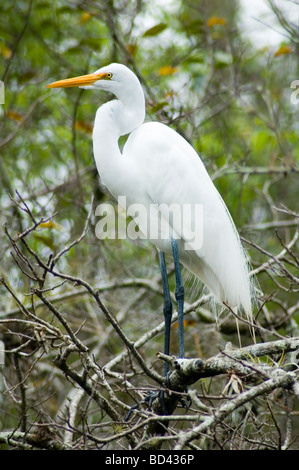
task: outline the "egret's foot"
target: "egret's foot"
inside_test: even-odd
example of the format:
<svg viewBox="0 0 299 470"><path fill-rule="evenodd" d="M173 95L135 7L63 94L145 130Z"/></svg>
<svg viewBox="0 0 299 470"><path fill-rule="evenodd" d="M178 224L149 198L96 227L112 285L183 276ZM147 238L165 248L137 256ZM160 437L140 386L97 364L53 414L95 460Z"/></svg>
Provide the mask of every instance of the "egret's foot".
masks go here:
<svg viewBox="0 0 299 470"><path fill-rule="evenodd" d="M128 422L133 413L139 406L139 404L135 404L137 405L132 406L129 410L127 414L124 419L124 422Z"/></svg>
<svg viewBox="0 0 299 470"><path fill-rule="evenodd" d="M157 398L161 399L161 394L164 394L164 391L162 390L158 392L152 392L147 395L142 402L149 404L148 405L147 411L151 411L152 405L156 398L157 400Z"/></svg>
<svg viewBox="0 0 299 470"><path fill-rule="evenodd" d="M124 422L128 422L132 415L135 410L138 409L141 404L145 403L148 405L147 410L151 412L152 405L155 400L159 399L162 409L164 415L168 415L167 409L165 403L165 390L161 390L156 392L152 391L143 399L137 404L132 406L129 410L127 414L124 419ZM183 408L184 408L188 411L192 403L192 400L188 394L186 400L182 396L179 400ZM167 381L167 387L169 382L169 377ZM187 394L189 392L186 390Z"/></svg>
<svg viewBox="0 0 299 470"><path fill-rule="evenodd" d="M165 394L165 390L161 390L156 392L153 391L146 395L144 399L141 400L139 404L133 405L128 412L125 418L124 417L124 422L127 422L130 418L135 410L139 408L140 404L144 403L148 404L147 410L151 412L152 405L154 401L158 398L160 401L163 412L163 414L167 415L167 409L166 409L164 396ZM166 387L169 387L169 381L170 373L169 371L166 375Z"/></svg>
<svg viewBox="0 0 299 470"><path fill-rule="evenodd" d="M146 395L145 398L140 401L141 402L137 404L132 406L129 410L127 414L124 419L124 422L127 422L130 418L135 410L139 408L140 405L144 403L148 404L147 410L150 411L153 403L156 398L162 399L161 398L161 393L164 394L164 391L160 391L156 392L153 391ZM161 401L164 400L164 396Z"/></svg>
<svg viewBox="0 0 299 470"><path fill-rule="evenodd" d="M179 398L181 399L179 400L182 406L182 407L186 409L186 411L187 413L192 403L192 400L190 396L188 394L187 396L187 404L184 398L183 397ZM186 393L188 393L188 390L186 390Z"/></svg>

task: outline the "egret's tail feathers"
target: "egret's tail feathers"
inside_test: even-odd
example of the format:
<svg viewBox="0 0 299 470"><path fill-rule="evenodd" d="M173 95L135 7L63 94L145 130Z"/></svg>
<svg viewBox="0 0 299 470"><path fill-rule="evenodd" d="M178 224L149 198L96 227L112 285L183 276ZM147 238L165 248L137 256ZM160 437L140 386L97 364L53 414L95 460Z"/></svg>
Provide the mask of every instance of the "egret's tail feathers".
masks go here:
<svg viewBox="0 0 299 470"><path fill-rule="evenodd" d="M223 259L220 263L222 267L217 276L215 274L211 268L206 270L207 280L207 284L219 301L227 305L233 310L240 313L244 313L249 321L252 321L252 302L253 290L250 279L248 265L245 255L241 246L236 244L237 245L224 248Z"/></svg>
<svg viewBox="0 0 299 470"><path fill-rule="evenodd" d="M233 311L244 312L248 320L252 322L252 304L254 288L249 275L249 263L240 241L240 239L233 225L229 226L225 225L219 237L215 240L204 239L204 250L198 252L198 257L190 256L186 261L185 265L189 269L202 280L209 289L219 303L226 303Z"/></svg>
<svg viewBox="0 0 299 470"><path fill-rule="evenodd" d="M207 258L207 263L212 271L215 279L214 273L217 273L218 287L218 291L216 294L219 300L228 304L232 309L237 308L239 312L244 312L248 320L252 322L252 301L254 297L254 288L249 274L250 268L249 259L242 246L240 238L230 214L220 195L219 196L224 210L221 215L221 221L219 221L219 228L220 232L216 245L211 243L207 240L209 254Z"/></svg>

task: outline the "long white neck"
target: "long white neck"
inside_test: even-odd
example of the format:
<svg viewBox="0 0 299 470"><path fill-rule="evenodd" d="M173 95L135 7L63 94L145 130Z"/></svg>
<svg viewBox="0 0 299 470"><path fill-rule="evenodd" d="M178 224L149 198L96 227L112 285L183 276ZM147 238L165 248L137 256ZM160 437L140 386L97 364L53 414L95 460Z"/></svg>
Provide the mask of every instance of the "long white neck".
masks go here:
<svg viewBox="0 0 299 470"><path fill-rule="evenodd" d="M97 110L93 132L93 140L94 156L98 171L104 184L113 195L117 196L117 190L119 191L119 180L125 177L125 173L128 171L126 159L121 154L118 143L119 137L130 133L142 124L145 116L145 101L143 91L138 80L136 78L135 86L117 93L119 100L113 100L103 105ZM117 181L117 189L114 188Z"/></svg>

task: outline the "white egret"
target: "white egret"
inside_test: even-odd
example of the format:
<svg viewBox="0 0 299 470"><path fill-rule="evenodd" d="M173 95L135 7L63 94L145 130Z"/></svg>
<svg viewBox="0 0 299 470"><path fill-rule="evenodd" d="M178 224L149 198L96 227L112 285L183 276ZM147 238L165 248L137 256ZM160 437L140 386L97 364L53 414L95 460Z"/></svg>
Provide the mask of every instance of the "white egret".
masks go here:
<svg viewBox="0 0 299 470"><path fill-rule="evenodd" d="M109 91L118 99L107 102L97 110L93 132L93 145L95 162L102 181L114 197L125 196L129 206L135 203L142 204L146 209L146 216L135 214L136 221L140 228L157 247L161 269L164 296L165 338L164 352L169 355L169 342L172 308L168 284L164 253L173 255L176 277L176 295L179 325L179 356L184 357L183 332L183 313L184 291L180 271L179 261L205 283L217 301L242 310L251 317L251 289L247 261L236 229L228 210L208 174L198 154L183 137L166 125L156 122L143 123L145 116L145 99L142 87L136 75L124 65L113 63L87 75L58 81L50 84L51 88L79 86L83 88ZM180 221L174 216L170 218L166 208L174 204L183 211L183 207L203 208L202 212L190 212ZM192 244L194 230L202 232L202 244ZM118 143L120 136L130 134L121 152ZM159 226L159 236L151 237L150 225ZM195 221L197 213L202 215Z"/></svg>

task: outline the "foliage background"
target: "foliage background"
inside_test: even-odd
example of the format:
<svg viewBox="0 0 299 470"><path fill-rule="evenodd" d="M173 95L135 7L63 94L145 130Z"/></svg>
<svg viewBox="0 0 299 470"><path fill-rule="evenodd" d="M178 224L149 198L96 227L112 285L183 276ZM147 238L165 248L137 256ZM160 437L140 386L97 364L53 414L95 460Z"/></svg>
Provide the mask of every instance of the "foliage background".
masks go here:
<svg viewBox="0 0 299 470"><path fill-rule="evenodd" d="M241 35L239 1L176 1L155 7L142 0L96 1L2 0L0 8L0 62L1 78L5 84L5 104L1 105L0 178L1 227L6 227L13 239L32 225L32 220L44 222L29 233L27 243L44 261L79 237L84 229L93 194L95 205L112 199L101 185L93 162L91 134L95 110L108 96L77 89L56 92L47 90L44 86L54 80L88 73L114 61L128 65L139 75L146 93L147 119L165 122L183 135L199 153L228 207L245 242L259 284L258 321L271 332L264 339L270 340L274 331L282 336L298 334L298 259L296 255L298 197L298 104L291 104L291 82L299 78L298 59L298 29L270 2L285 33L281 45L275 49L255 47ZM96 218L92 212L86 237L59 258L59 270L85 280L100 291L103 302L117 317L127 335L134 341L162 321L162 301L156 250L146 242L133 243L128 240L99 241L95 235ZM56 439L62 443L67 422L67 405L72 385L52 363L57 351L51 341L44 352L31 329L12 322L2 324L0 331L7 351L1 404L0 431L20 430L28 434L37 425L54 424ZM44 288L50 289L48 295L102 367L125 348L119 337L110 327L91 298L70 283L48 276ZM1 319L22 318L23 314L12 292L27 309L34 305L38 316L64 330L59 322L32 291L36 286L23 263L11 255L11 241L2 230L0 248L1 269L0 300ZM200 444L203 448L249 448L260 447L279 448L288 437L288 444L296 448L296 428L288 435L283 408L271 402L276 411L272 412L263 404L263 413L255 415L268 439L267 445L259 433L253 443L254 425L248 426L245 439L239 439L233 426L216 439L208 438ZM227 321L215 322L208 303L195 310L186 325L186 349L189 356L209 357L228 341L238 344L235 328ZM75 419L76 432L68 443L79 448L96 446L94 441L82 438L84 425L104 424L94 431L98 437L109 434L104 414L84 395ZM142 356L159 372L161 367L154 354L163 348L161 333L143 347ZM196 387L203 394L219 394L223 386L223 380L207 379ZM129 359L116 370L136 373L134 385L149 384L136 371L136 367ZM125 391L114 376L109 386L122 397ZM70 361L78 371L83 365L75 355ZM191 303L202 294L197 288L196 296L190 287ZM253 340L244 332L243 344ZM134 403L133 396L124 399L128 405ZM171 350L176 354L177 342L175 338ZM285 245L291 248L279 257ZM291 405L292 412L296 417L296 405ZM110 444L118 449L125 443ZM272 262L278 255L280 263Z"/></svg>

